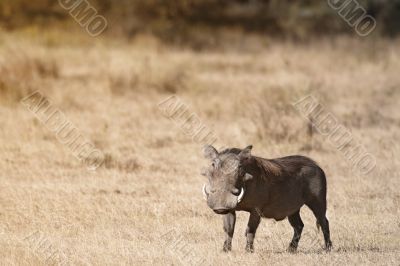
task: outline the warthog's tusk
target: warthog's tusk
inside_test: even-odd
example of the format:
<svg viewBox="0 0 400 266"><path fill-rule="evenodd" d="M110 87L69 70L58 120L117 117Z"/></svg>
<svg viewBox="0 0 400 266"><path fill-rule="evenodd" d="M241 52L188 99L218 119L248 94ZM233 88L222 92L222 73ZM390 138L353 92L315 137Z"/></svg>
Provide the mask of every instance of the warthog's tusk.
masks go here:
<svg viewBox="0 0 400 266"><path fill-rule="evenodd" d="M204 183L202 190L203 193L203 197L206 201L208 197L208 195L206 191L206 186Z"/></svg>
<svg viewBox="0 0 400 266"><path fill-rule="evenodd" d="M244 188L241 188L241 191L239 195L237 200L238 202L239 203L240 203L244 195Z"/></svg>

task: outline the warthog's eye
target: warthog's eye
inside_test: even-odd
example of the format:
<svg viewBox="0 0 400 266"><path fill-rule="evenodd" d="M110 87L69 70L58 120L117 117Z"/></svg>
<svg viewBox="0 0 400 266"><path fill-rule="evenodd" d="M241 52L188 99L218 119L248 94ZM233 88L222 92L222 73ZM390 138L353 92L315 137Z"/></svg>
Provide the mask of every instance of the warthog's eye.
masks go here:
<svg viewBox="0 0 400 266"><path fill-rule="evenodd" d="M238 167L238 171L239 177L242 177L244 174L245 173L243 168L240 164Z"/></svg>
<svg viewBox="0 0 400 266"><path fill-rule="evenodd" d="M219 159L216 159L212 161L212 166L214 169L218 169L220 167L220 163Z"/></svg>

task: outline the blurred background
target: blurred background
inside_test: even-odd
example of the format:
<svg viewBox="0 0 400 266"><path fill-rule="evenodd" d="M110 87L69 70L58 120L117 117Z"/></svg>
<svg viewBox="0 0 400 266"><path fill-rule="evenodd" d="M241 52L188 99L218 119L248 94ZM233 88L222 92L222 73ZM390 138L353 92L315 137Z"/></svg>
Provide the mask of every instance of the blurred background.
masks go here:
<svg viewBox="0 0 400 266"><path fill-rule="evenodd" d="M167 42L182 44L191 44L198 48L216 45L221 39L235 33L247 33L303 40L316 36L330 36L343 33L352 34L351 29L328 4L341 1L304 0L300 1L292 0L180 0L174 1L152 0L147 1L125 0L116 1L108 0L93 0L89 2L110 22L107 34L115 37L132 38L141 33L151 34ZM58 28L69 29L72 22L69 14L61 8L59 1L47 0L30 1L26 0L0 0L0 23L3 28L9 30L21 28ZM378 27L377 34L390 37L396 36L400 30L400 0L359 0L358 2L367 12L377 20Z"/></svg>

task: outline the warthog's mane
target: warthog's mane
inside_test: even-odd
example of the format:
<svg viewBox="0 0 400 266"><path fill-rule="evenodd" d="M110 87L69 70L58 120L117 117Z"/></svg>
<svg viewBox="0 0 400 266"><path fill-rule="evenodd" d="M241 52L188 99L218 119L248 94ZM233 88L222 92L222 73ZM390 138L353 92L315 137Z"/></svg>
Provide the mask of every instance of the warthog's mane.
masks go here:
<svg viewBox="0 0 400 266"><path fill-rule="evenodd" d="M277 177L282 176L282 175L284 171L283 167L279 164L271 160L263 158L257 157L253 157L258 167L262 169L264 171L265 175L262 176L266 177L270 177L272 176Z"/></svg>
<svg viewBox="0 0 400 266"><path fill-rule="evenodd" d="M227 154L232 153L238 155L242 150L243 149L235 148L229 148L224 150L218 153L221 155L222 154Z"/></svg>
<svg viewBox="0 0 400 266"><path fill-rule="evenodd" d="M268 179L272 177L278 177L282 176L283 170L281 165L271 160L259 157L253 156L252 155L250 159L252 166L253 167L257 167L264 173L260 176L265 179ZM232 153L236 155L241 154L239 153L243 150L242 149L236 148L231 148L223 150L219 153L222 154L227 154Z"/></svg>
<svg viewBox="0 0 400 266"><path fill-rule="evenodd" d="M304 166L319 167L316 162L315 162L309 158L298 155L293 156L289 156L275 159L268 159L255 156L251 156L250 161L250 168L257 169L262 172L259 177L269 182L277 182L284 181L288 177L297 172L299 168ZM224 154L232 153L238 155L243 150L238 148L228 148L219 153Z"/></svg>

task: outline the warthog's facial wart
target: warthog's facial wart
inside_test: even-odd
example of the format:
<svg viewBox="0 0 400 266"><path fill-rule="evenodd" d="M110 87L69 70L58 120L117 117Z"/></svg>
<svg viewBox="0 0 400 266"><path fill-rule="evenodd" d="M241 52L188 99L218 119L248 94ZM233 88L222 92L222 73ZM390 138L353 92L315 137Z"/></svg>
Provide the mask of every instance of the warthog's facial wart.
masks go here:
<svg viewBox="0 0 400 266"><path fill-rule="evenodd" d="M250 179L252 176L244 172L241 166L241 161L249 156L251 147L250 146L243 150L243 152L238 155L231 153L218 153L214 147L210 146L206 146L204 150L205 157L211 161L211 166L202 170L201 174L208 178L208 184L204 184L202 190L204 199L206 200L209 207L217 214L226 214L234 210L237 206L245 197L245 189L244 184L245 180Z"/></svg>

